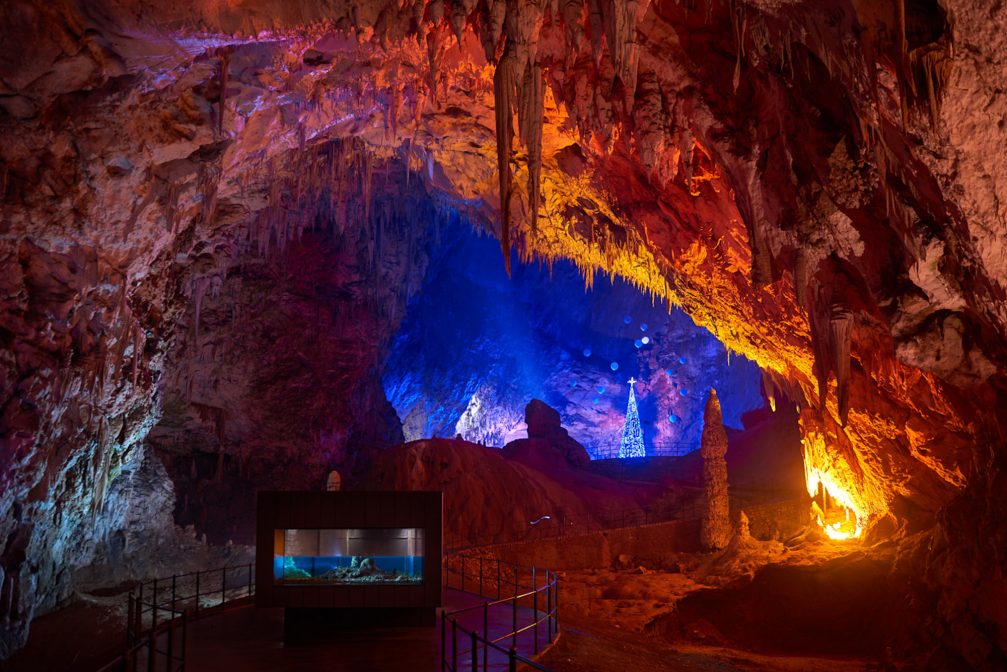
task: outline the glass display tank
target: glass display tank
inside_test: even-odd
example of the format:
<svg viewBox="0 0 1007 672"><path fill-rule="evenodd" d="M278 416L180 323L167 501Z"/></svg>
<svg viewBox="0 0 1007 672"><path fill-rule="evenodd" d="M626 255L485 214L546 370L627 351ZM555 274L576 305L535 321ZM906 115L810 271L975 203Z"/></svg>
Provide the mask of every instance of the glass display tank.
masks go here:
<svg viewBox="0 0 1007 672"><path fill-rule="evenodd" d="M291 529L275 530L273 566L274 579L277 583L314 585L319 584L421 584L423 580L423 530L416 528L362 528L358 529Z"/></svg>

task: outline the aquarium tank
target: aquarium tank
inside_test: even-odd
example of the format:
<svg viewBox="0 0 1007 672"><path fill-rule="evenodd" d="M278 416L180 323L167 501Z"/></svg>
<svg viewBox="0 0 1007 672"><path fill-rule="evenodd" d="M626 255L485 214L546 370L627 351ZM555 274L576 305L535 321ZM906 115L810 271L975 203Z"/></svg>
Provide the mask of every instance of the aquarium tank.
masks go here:
<svg viewBox="0 0 1007 672"><path fill-rule="evenodd" d="M420 584L423 579L423 530L416 528L360 528L356 529L287 529L275 531L274 560L274 581L290 584Z"/></svg>

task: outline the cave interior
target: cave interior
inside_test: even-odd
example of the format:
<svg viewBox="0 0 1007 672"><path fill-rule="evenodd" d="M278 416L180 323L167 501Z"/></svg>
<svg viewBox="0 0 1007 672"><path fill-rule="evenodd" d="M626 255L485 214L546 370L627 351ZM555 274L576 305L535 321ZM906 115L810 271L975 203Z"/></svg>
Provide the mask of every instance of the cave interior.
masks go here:
<svg viewBox="0 0 1007 672"><path fill-rule="evenodd" d="M470 632L455 607L520 589L526 567L533 591L509 613L535 620L533 649L513 634L513 651L483 643L483 670L523 654L546 670L1007 670L1007 146L1007 6L970 0L194 0L7 0L0 9L0 550L0 670L94 670L155 662L158 637L175 637L175 615L157 630L158 608L184 618L182 668L300 669L310 657L343 659L346 669L445 669L445 619ZM355 624L298 610L287 621L340 636L302 649L283 646L283 623L254 607L258 495L263 491L442 491L443 534L398 521L376 536L375 556L344 550L367 536L342 517L336 530L275 529L289 547L316 550L273 557L277 581L315 583L315 575L437 597L443 558L443 614L393 648L376 610ZM200 582L219 582L219 611L200 614ZM177 597L194 576L196 597Z"/></svg>

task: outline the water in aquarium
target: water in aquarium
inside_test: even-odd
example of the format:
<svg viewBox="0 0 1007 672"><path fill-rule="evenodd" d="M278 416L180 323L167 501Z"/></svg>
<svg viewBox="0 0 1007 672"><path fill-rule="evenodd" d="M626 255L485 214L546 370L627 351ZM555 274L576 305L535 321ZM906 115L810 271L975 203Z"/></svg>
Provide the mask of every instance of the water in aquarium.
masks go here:
<svg viewBox="0 0 1007 672"><path fill-rule="evenodd" d="M274 579L289 583L387 584L417 584L422 582L423 574L423 556L274 556Z"/></svg>
<svg viewBox="0 0 1007 672"><path fill-rule="evenodd" d="M423 530L416 528L349 528L327 529L276 529L274 536L274 578L285 583L393 584L421 583L423 574Z"/></svg>

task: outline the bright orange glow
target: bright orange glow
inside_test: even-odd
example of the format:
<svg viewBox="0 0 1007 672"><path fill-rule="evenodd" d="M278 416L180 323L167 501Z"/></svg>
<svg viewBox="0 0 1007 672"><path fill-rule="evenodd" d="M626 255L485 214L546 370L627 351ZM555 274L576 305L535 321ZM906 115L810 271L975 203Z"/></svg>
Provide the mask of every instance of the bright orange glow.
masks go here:
<svg viewBox="0 0 1007 672"><path fill-rule="evenodd" d="M828 516L822 508L816 505L816 519L818 524L829 538L835 540L844 540L861 536L863 529L861 521L862 514L858 511L851 495L835 483L828 474L806 464L805 467L808 491L814 500L820 492L820 486L832 501L842 507L842 512L836 520L834 508L828 512L834 515Z"/></svg>
<svg viewBox="0 0 1007 672"><path fill-rule="evenodd" d="M804 440L804 461L807 491L813 500L812 508L818 524L829 538L835 540L844 540L861 537L871 511L853 486L855 480L843 461L825 451L824 437L812 431Z"/></svg>

